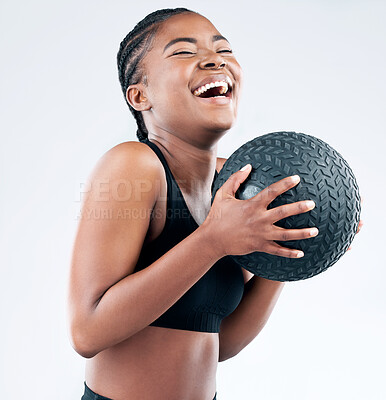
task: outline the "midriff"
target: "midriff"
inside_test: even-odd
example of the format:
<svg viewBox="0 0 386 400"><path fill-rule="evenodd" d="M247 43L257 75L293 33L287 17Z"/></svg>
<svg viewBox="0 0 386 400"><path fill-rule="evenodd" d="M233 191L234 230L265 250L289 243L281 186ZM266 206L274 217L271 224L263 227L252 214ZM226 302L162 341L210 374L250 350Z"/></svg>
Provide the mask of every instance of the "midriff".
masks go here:
<svg viewBox="0 0 386 400"><path fill-rule="evenodd" d="M210 333L173 329L153 326L149 326L122 342L102 351L92 358L86 360L86 382L90 389L103 396L118 400L207 400L212 400L216 391L216 374L219 352L219 342L218 333Z"/></svg>

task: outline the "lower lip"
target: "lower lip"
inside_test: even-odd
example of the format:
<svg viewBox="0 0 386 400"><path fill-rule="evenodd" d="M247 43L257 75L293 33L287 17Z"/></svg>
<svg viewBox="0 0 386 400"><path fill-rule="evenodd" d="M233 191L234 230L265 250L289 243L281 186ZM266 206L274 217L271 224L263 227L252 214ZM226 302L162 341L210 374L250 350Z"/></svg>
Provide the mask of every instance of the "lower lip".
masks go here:
<svg viewBox="0 0 386 400"><path fill-rule="evenodd" d="M227 97L223 96L219 97L215 97L203 98L196 96L193 95L195 98L207 104L224 105L228 104L232 101L231 96Z"/></svg>

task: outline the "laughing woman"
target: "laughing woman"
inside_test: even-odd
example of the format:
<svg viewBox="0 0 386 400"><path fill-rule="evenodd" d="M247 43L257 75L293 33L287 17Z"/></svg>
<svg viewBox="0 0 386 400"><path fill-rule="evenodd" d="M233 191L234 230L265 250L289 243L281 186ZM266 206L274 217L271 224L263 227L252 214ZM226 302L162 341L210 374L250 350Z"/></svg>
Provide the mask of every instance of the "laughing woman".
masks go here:
<svg viewBox="0 0 386 400"><path fill-rule="evenodd" d="M309 229L286 230L273 225L277 220L310 210L305 201L281 206L281 210L267 210L273 198L298 184L298 177L287 177L265 189L258 198L242 201L235 198L235 192L251 171L250 165L232 175L218 191L211 207L211 186L226 159L217 158L217 143L232 127L236 118L243 72L227 39L207 19L195 12L180 8L155 11L139 22L121 43L118 55L119 76L125 99L138 125L138 141L124 142L107 151L98 162L89 179L91 189L85 198L74 244L70 275L68 308L72 346L79 354L86 358L85 391L82 399L147 400L210 400L216 398L216 371L218 363L236 355L256 337L267 321L283 287L283 283L267 280L253 275L234 263L229 255L260 251L285 257L303 256L298 251L279 246L276 241L310 238ZM109 218L96 218L101 212Z"/></svg>

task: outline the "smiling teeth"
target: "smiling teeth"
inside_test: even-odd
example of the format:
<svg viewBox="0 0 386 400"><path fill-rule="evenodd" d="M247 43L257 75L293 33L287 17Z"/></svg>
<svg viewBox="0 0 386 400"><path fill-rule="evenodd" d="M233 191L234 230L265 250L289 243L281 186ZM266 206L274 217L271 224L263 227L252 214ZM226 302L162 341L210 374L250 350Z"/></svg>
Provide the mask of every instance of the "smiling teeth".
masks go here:
<svg viewBox="0 0 386 400"><path fill-rule="evenodd" d="M221 89L219 91L220 94L225 94L228 90L228 83L224 81L215 81L217 82L212 82L208 84L202 86L196 89L193 93L195 96L199 96L203 93L210 89L210 88L219 87L221 86Z"/></svg>

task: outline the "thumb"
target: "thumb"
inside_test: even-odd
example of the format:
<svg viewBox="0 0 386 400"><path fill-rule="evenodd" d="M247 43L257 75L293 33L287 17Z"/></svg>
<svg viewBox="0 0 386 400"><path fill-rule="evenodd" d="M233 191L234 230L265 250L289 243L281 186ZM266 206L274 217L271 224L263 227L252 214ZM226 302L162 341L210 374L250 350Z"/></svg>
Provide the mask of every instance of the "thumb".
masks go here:
<svg viewBox="0 0 386 400"><path fill-rule="evenodd" d="M223 196L224 197L235 197L235 194L239 187L241 183L245 181L251 171L252 167L251 164L247 164L242 168L238 171L232 174L222 186L221 188Z"/></svg>

